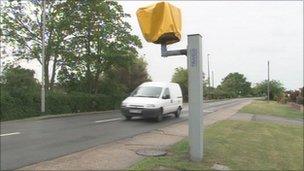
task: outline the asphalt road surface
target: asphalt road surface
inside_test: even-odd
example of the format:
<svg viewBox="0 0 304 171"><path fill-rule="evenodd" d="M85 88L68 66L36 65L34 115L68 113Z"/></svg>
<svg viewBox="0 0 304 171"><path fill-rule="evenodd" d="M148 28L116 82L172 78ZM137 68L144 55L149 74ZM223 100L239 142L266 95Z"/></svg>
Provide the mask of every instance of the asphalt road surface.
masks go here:
<svg viewBox="0 0 304 171"><path fill-rule="evenodd" d="M96 146L112 142L120 139L129 137L156 129L168 126L168 125L187 120L188 116L188 110L186 105L180 118L176 118L172 116L166 117L163 121L158 123L152 120L144 120L140 118L135 118L130 121L126 121L120 113L116 111L105 114L94 114L55 118L39 120L25 120L2 122L1 127L1 170L7 170L16 169L25 166L83 150ZM204 103L204 115L215 111L219 109L234 105L247 100L248 99L235 99L223 101Z"/></svg>

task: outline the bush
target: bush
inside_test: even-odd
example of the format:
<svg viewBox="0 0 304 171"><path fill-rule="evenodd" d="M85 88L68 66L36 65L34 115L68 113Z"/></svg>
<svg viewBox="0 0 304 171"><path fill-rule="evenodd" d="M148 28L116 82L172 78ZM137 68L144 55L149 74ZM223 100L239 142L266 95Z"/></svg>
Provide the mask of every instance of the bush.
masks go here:
<svg viewBox="0 0 304 171"><path fill-rule="evenodd" d="M1 91L1 110L0 112L1 120L9 120L11 119L18 118L18 114L22 114L23 113L22 108L18 107L17 107L19 103L18 104L18 100L9 95L7 92Z"/></svg>
<svg viewBox="0 0 304 171"><path fill-rule="evenodd" d="M120 106L121 100L125 97L121 96L111 96L99 94L93 94L74 92L68 94L60 92L48 92L46 95L46 110L45 114L55 114L72 113L83 112L98 111L109 110L114 109ZM1 117L1 121L8 120L19 119L36 116L41 116L40 107L40 96L39 92L31 95L27 94L26 99L22 98L26 96L16 97L12 96L7 92L1 89L1 111L0 115Z"/></svg>
<svg viewBox="0 0 304 171"><path fill-rule="evenodd" d="M282 94L275 96L274 99L279 103L283 104L287 103L287 99L288 100L283 92Z"/></svg>
<svg viewBox="0 0 304 171"><path fill-rule="evenodd" d="M298 96L296 99L296 103L304 105L304 100L303 96Z"/></svg>
<svg viewBox="0 0 304 171"><path fill-rule="evenodd" d="M4 69L4 76L1 80L0 84L1 88L0 115L0 121L8 120L19 119L41 115L40 108L41 102L40 90L41 86L38 82L34 77L34 71L22 68L19 66L16 67L10 66ZM123 88L122 86L118 87L117 84L111 83L113 84L107 84L109 89L115 91L101 91L104 92L109 92L112 94L118 94L118 96L107 95L99 94L92 94L76 92L67 93L63 92L55 91L47 91L46 96L46 110L45 114L57 114L68 113L83 112L107 110L113 109L120 106L121 101L124 97Z"/></svg>
<svg viewBox="0 0 304 171"><path fill-rule="evenodd" d="M46 113L51 114L69 113L73 112L72 111L70 105L67 104L69 104L69 100L68 95L62 93L54 92L48 92L46 95Z"/></svg>
<svg viewBox="0 0 304 171"><path fill-rule="evenodd" d="M37 104L38 100L37 94L32 95L28 94L25 95L27 96L21 96L17 98L18 97L13 96L8 92L3 89L1 89L1 98L0 105L1 103L0 119L1 121L5 120L20 119L35 116L39 116L39 108L40 102L38 103Z"/></svg>

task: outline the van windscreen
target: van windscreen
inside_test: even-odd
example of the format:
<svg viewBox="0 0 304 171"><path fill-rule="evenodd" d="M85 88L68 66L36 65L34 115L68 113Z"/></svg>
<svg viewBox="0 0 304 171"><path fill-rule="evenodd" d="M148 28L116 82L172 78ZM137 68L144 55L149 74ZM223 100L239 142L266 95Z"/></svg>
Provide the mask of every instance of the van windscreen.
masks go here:
<svg viewBox="0 0 304 171"><path fill-rule="evenodd" d="M159 98L160 95L162 90L162 87L148 86L142 86L144 87L139 87L134 90L131 94L130 96L133 97L144 97L155 98Z"/></svg>

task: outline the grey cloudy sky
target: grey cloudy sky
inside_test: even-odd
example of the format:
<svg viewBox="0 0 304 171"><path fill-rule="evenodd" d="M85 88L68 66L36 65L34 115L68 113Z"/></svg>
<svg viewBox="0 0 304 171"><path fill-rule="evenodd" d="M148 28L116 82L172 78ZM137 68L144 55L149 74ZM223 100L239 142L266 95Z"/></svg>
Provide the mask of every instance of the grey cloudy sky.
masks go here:
<svg viewBox="0 0 304 171"><path fill-rule="evenodd" d="M172 4L180 8L182 12L183 25L182 34L182 41L169 47L169 49L180 49L186 47L186 34L200 33L203 37L203 64L205 74L207 70L206 59L206 54L210 53L211 70L214 70L215 80L215 85L218 85L223 78L230 72L238 72L242 73L253 83L259 82L267 78L267 60L270 61L271 79L280 80L287 89L296 89L303 86L303 1L270 1L264 2L253 1L249 2L243 1L221 2L199 1L171 1ZM146 42L141 34L135 13L137 8L155 3L150 1L120 1L119 3L123 5L125 12L131 14L131 18L128 19L133 28L133 33L137 35L142 39L143 47L139 52L145 55L145 58L148 63L148 71L154 81L170 81L175 68L180 66L186 68L186 57L180 56L165 58L160 57L160 46Z"/></svg>
<svg viewBox="0 0 304 171"><path fill-rule="evenodd" d="M280 80L287 89L297 89L303 86L303 1L221 1L216 2L206 1L169 1L174 5L180 8L182 12L183 25L181 42L175 44L169 47L169 49L179 49L186 48L186 41L187 34L193 34L200 33L203 37L203 70L207 74L206 54L211 53L210 58L211 70L214 70L215 80L215 85L219 85L221 81L229 72L238 72L244 74L250 82L255 83L259 82L267 78L267 60L270 60L270 71L271 79ZM118 1L122 5L125 12L131 14L131 18L127 19L133 28L133 33L139 36L143 43L143 48L139 50L140 54L145 56L145 58L148 63L148 71L154 81L170 81L176 67L186 67L187 62L185 56L180 56L165 58L160 57L160 46L145 41L140 30L135 13L137 8L155 3L155 1ZM41 67L38 62L22 63L25 68L35 69L36 73L35 77L40 80L41 76Z"/></svg>

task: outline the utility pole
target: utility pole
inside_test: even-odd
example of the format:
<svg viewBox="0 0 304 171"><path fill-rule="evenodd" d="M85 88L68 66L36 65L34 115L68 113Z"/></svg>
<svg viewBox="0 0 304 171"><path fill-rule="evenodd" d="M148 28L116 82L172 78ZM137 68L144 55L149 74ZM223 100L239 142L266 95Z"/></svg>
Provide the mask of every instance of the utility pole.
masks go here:
<svg viewBox="0 0 304 171"><path fill-rule="evenodd" d="M203 120L202 122L203 114L203 94L202 73L203 69L202 68L202 37L198 33L193 35L188 35L187 57L188 75L188 85L189 107L189 134L190 154L191 160L196 161L201 161L203 157Z"/></svg>
<svg viewBox="0 0 304 171"><path fill-rule="evenodd" d="M214 71L212 71L212 87L214 87Z"/></svg>
<svg viewBox="0 0 304 171"><path fill-rule="evenodd" d="M189 126L189 135L190 153L190 157L192 161L201 161L203 158L203 105L202 107L203 101L203 86L202 81L196 81L198 80L202 80L203 76L202 62L202 36L199 34L188 35L188 44L187 49L175 50L167 51L167 45L163 44L161 46L161 56L164 57L180 55L187 55L188 82L188 86L189 108L189 120L188 118Z"/></svg>
<svg viewBox="0 0 304 171"><path fill-rule="evenodd" d="M269 103L270 97L270 78L269 74L270 76L269 71L269 61L267 61L268 71L268 80L267 93L267 99Z"/></svg>
<svg viewBox="0 0 304 171"><path fill-rule="evenodd" d="M42 61L41 59L42 63L42 77L41 94L41 112L44 113L45 113L45 0L42 0Z"/></svg>
<svg viewBox="0 0 304 171"><path fill-rule="evenodd" d="M207 96L209 100L210 96L210 73L209 62L209 58L210 54L208 52L207 57L208 71L208 96Z"/></svg>

